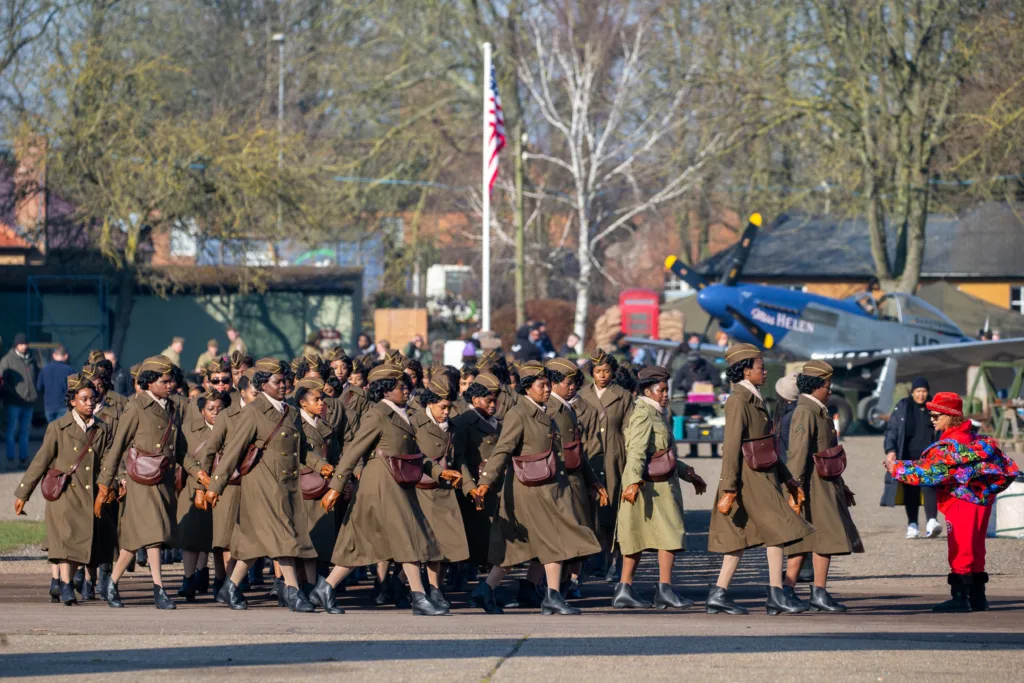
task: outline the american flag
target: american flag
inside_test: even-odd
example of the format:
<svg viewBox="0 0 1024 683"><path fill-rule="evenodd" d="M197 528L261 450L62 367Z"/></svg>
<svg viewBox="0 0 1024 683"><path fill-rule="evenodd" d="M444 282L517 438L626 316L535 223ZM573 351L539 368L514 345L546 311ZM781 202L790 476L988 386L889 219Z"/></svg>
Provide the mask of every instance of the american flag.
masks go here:
<svg viewBox="0 0 1024 683"><path fill-rule="evenodd" d="M488 86L486 118L489 132L486 142L488 163L487 167L488 189L492 189L498 175L498 154L506 146L506 136L505 125L500 97L498 92L495 71L492 64Z"/></svg>

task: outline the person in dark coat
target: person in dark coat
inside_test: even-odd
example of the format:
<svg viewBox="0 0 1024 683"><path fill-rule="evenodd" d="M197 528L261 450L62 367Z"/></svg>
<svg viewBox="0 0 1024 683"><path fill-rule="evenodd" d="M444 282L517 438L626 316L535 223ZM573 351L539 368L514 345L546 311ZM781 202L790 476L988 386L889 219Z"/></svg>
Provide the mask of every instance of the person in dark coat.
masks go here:
<svg viewBox="0 0 1024 683"><path fill-rule="evenodd" d="M47 423L53 422L68 412L66 404L67 379L70 375L75 374L75 370L67 363L68 355L66 350L62 345L53 349L51 362L46 364L39 373L36 383L37 391L42 394L44 401L44 409Z"/></svg>
<svg viewBox="0 0 1024 683"><path fill-rule="evenodd" d="M886 425L884 444L887 460L918 460L926 448L938 439L938 433L933 429L926 404L931 398L929 384L925 378L917 377L912 381L911 395L900 400L895 407ZM922 487L893 482L887 473L887 488L892 492L891 497L883 497L882 505L892 506L896 504L896 493L901 487L908 523L906 539L919 537L918 512L923 498L926 521L925 538L939 537L943 528L937 519L938 510L936 489L932 487Z"/></svg>
<svg viewBox="0 0 1024 683"><path fill-rule="evenodd" d="M23 466L28 462L28 447L34 404L37 398L36 379L38 368L35 357L30 352L26 334L20 333L14 336L14 345L0 360L0 375L4 402L7 414L6 449L6 456L9 461L13 461L17 450L19 463Z"/></svg>
<svg viewBox="0 0 1024 683"><path fill-rule="evenodd" d="M698 349L691 349L687 355L686 362L678 369L673 377L672 384L674 392L681 392L684 396L690 392L695 383L710 383L718 394L722 387L722 383L720 374L709 361L702 357ZM687 402L684 411L684 416L708 415L713 417L714 413L713 406ZM698 448L699 444L691 443L689 457L698 457ZM718 443L711 443L711 457L718 457Z"/></svg>
<svg viewBox="0 0 1024 683"><path fill-rule="evenodd" d="M789 431L793 413L799 398L799 391L797 387L796 380L798 372L781 378L775 384L776 398L776 413L773 420L776 425L776 448L779 458L783 463L787 463L787 456L789 448Z"/></svg>

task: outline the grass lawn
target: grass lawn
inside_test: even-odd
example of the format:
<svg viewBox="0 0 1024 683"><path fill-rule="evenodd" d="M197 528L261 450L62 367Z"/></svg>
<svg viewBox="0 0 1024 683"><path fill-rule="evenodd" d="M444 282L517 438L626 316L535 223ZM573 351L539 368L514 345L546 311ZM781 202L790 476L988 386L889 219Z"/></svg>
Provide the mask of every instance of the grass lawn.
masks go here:
<svg viewBox="0 0 1024 683"><path fill-rule="evenodd" d="M41 544L45 536L45 522L39 521L5 521L0 523L0 552L8 552L23 546Z"/></svg>

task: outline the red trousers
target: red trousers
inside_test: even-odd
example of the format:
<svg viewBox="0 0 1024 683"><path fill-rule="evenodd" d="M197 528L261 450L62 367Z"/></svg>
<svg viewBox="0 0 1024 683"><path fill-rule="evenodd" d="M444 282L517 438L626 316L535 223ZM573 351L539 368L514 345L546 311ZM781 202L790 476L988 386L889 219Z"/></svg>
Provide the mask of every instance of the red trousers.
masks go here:
<svg viewBox="0 0 1024 683"><path fill-rule="evenodd" d="M985 572L986 538L992 506L977 505L949 496L944 499L940 491L939 507L945 516L948 546L948 559L951 572L957 574Z"/></svg>

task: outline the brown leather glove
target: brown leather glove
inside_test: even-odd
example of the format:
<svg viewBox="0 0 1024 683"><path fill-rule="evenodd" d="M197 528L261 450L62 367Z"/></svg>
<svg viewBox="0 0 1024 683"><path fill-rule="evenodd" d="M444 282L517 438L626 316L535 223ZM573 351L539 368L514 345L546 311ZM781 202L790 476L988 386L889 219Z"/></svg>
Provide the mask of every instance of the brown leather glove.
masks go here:
<svg viewBox="0 0 1024 683"><path fill-rule="evenodd" d="M789 492L795 499L798 491L802 491L800 484L797 480L792 478L784 483Z"/></svg>
<svg viewBox="0 0 1024 683"><path fill-rule="evenodd" d="M610 504L610 499L606 488L599 483L593 483L591 487L592 498L598 503L599 507L606 507Z"/></svg>
<svg viewBox="0 0 1024 683"><path fill-rule="evenodd" d="M856 506L855 498L855 494L848 488L844 484L844 491L846 502L848 507L852 507Z"/></svg>
<svg viewBox="0 0 1024 683"><path fill-rule="evenodd" d="M116 493L113 493L114 499L118 501L122 501L126 498L127 490L126 482L123 481L119 483L118 488ZM114 502L112 501L108 500L108 502Z"/></svg>
<svg viewBox="0 0 1024 683"><path fill-rule="evenodd" d="M219 500L220 495L215 492L211 490L207 490L204 495L206 502L211 510L215 507Z"/></svg>
<svg viewBox="0 0 1024 683"><path fill-rule="evenodd" d="M103 505L107 502L109 491L108 487L102 484L97 484L97 493L95 498L93 511L96 518L101 518Z"/></svg>
<svg viewBox="0 0 1024 683"><path fill-rule="evenodd" d="M484 509L484 505L485 497L489 489L489 485L479 485L470 492L470 497L475 502L476 510L481 511Z"/></svg>
<svg viewBox="0 0 1024 683"><path fill-rule="evenodd" d="M691 467L690 479L697 495L703 495L707 490L707 484Z"/></svg>
<svg viewBox="0 0 1024 683"><path fill-rule="evenodd" d="M791 508L798 515L800 514L801 508L805 501L805 495L802 489L797 489L795 496L791 494L789 498L788 503Z"/></svg>
<svg viewBox="0 0 1024 683"><path fill-rule="evenodd" d="M196 478L199 484L205 488L208 488L211 481L209 474L203 470L201 470L197 473Z"/></svg>
<svg viewBox="0 0 1024 683"><path fill-rule="evenodd" d="M458 488L462 480L462 475L459 471L451 469L444 469L440 475L441 479L450 483L454 488Z"/></svg>
<svg viewBox="0 0 1024 683"><path fill-rule="evenodd" d="M320 502L321 507L326 511L329 512L333 509L337 501L341 496L341 494L333 489L329 489L322 498Z"/></svg>
<svg viewBox="0 0 1024 683"><path fill-rule="evenodd" d="M342 490L342 497L346 500L351 500L351 499L355 492L355 486L353 482L349 480L344 486Z"/></svg>
<svg viewBox="0 0 1024 683"><path fill-rule="evenodd" d="M626 487L622 493L621 500L630 504L634 504L639 495L642 484L638 483L634 483Z"/></svg>
<svg viewBox="0 0 1024 683"><path fill-rule="evenodd" d="M334 473L334 466L328 463L321 467L320 472L320 476L325 479L329 479Z"/></svg>
<svg viewBox="0 0 1024 683"><path fill-rule="evenodd" d="M20 516L26 514L24 513L25 501L16 497L14 504L14 509L16 516Z"/></svg>
<svg viewBox="0 0 1024 683"><path fill-rule="evenodd" d="M728 515L735 501L737 496L736 492L726 491L728 492L723 492L716 506L719 512L724 515Z"/></svg>

